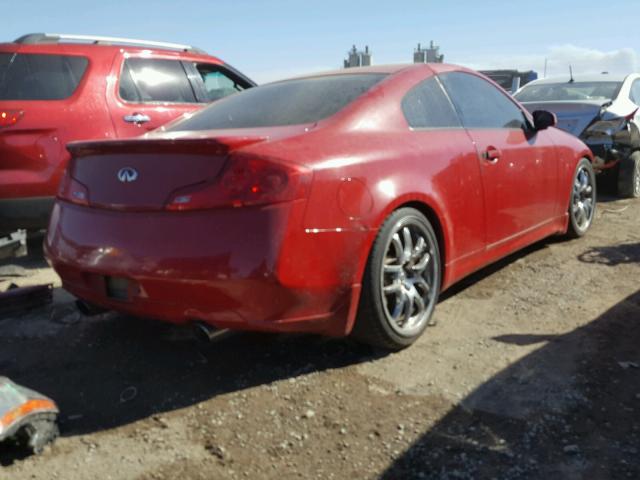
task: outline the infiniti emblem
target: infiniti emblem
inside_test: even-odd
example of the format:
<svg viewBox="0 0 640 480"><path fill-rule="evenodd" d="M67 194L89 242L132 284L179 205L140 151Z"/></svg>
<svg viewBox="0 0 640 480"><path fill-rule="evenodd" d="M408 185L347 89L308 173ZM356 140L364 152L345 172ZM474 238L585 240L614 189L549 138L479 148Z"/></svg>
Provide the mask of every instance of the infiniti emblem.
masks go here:
<svg viewBox="0 0 640 480"><path fill-rule="evenodd" d="M133 168L129 167L125 167L118 170L117 177L120 182L127 183L134 182L138 177L138 171Z"/></svg>

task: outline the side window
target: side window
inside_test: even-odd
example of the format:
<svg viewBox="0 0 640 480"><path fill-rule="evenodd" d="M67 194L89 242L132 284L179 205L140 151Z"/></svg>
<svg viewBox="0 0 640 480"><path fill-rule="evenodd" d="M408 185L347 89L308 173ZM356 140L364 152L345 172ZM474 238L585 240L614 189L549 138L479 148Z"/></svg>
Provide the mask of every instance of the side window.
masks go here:
<svg viewBox="0 0 640 480"><path fill-rule="evenodd" d="M1 53L0 58L0 100L60 100L68 98L73 95L80 83L87 69L89 62L87 58L75 56L44 54Z"/></svg>
<svg viewBox="0 0 640 480"><path fill-rule="evenodd" d="M174 60L139 58L130 58L125 60L120 81L119 92L121 98L126 101L140 103L162 102L177 103L195 103L196 99L192 88L181 62Z"/></svg>
<svg viewBox="0 0 640 480"><path fill-rule="evenodd" d="M455 128L461 126L458 117L451 104L442 89L437 79L434 77L423 81L409 91L402 100L402 109L405 117L410 127L415 128Z"/></svg>
<svg viewBox="0 0 640 480"><path fill-rule="evenodd" d="M129 66L126 61L122 70L120 81L119 89L120 97L124 100L137 103L141 103L140 95L133 80Z"/></svg>
<svg viewBox="0 0 640 480"><path fill-rule="evenodd" d="M630 96L632 101L637 105L640 106L640 79L634 81L631 88L631 92Z"/></svg>
<svg viewBox="0 0 640 480"><path fill-rule="evenodd" d="M214 101L245 89L247 85L242 84L237 80L217 66L209 64L194 64L203 81L205 90L206 98L210 101Z"/></svg>
<svg viewBox="0 0 640 480"><path fill-rule="evenodd" d="M522 128L525 124L525 116L518 106L506 96L507 95L485 80L474 75L462 72L453 72L443 74L439 77L461 117L464 126L468 128Z"/></svg>

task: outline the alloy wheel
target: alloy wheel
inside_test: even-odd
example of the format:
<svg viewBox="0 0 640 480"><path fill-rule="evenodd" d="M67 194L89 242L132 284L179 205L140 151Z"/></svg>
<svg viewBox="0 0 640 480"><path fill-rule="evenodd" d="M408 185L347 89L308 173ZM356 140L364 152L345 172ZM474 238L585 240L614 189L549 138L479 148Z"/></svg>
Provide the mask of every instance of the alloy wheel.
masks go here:
<svg viewBox="0 0 640 480"><path fill-rule="evenodd" d="M422 223L409 218L399 222L394 230L385 252L380 279L384 311L388 322L394 331L403 336L411 336L421 329L429 319L438 292L439 274L438 260L433 244L434 240Z"/></svg>
<svg viewBox="0 0 640 480"><path fill-rule="evenodd" d="M586 230L592 222L593 216L595 209L595 197L594 192L593 177L587 167L583 165L578 171L575 177L573 189L571 212L576 225L581 230Z"/></svg>

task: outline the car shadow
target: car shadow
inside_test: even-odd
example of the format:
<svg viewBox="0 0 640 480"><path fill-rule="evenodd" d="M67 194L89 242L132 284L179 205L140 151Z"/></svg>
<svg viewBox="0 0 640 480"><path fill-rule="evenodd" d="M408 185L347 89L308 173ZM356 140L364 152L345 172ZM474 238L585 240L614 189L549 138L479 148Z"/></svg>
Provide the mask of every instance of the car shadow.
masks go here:
<svg viewBox="0 0 640 480"><path fill-rule="evenodd" d="M63 436L72 436L112 429L160 413L188 407L216 396L328 369L339 368L381 357L386 353L345 340L324 338L308 335L288 335L240 333L211 344L197 342L191 330L157 322L112 314L84 318L71 314L61 317L50 310L40 310L23 317L0 321L0 374L53 398L61 408L59 423ZM640 294L636 294L584 328L565 335L505 335L495 339L517 345L548 344L498 375L479 388L414 445L405 455L390 467L384 478L411 478L416 469L453 468L445 452L465 453L468 458L488 455L485 464L495 457L510 462L522 429L528 424L518 414L531 406L519 405L509 388L520 371L545 380L547 371L555 371L554 383L562 400L568 380L556 365L586 337L605 338L611 355L620 353L621 359L638 358L640 334L636 320L631 333L625 330L621 315L638 319ZM447 298L523 257L542 249L555 240L547 239L510 256L472 275L442 295ZM0 444L0 464L12 463L21 453ZM486 398L497 398L498 405L492 410L472 407L477 404L491 404ZM586 357L580 370L588 376L595 360ZM474 425L484 432L478 438L465 436ZM425 449L444 452L442 457L422 456ZM504 404L511 401L514 414L505 416ZM621 335L622 350L617 347L618 338L607 339L616 332ZM542 421L543 428L556 428L556 423ZM546 389L545 385L534 382L534 391ZM496 438L505 438L505 444L491 444ZM609 382L606 375L593 381ZM55 307L67 310L69 304ZM640 393L638 382L632 386Z"/></svg>
<svg viewBox="0 0 640 480"><path fill-rule="evenodd" d="M640 290L617 304L586 325L563 335L504 335L494 340L516 345L531 345L544 342L539 348L490 378L452 408L449 413L416 440L382 475L383 479L516 478L581 479L640 478L640 368Z"/></svg>
<svg viewBox="0 0 640 480"><path fill-rule="evenodd" d="M482 280L489 277L515 262L536 252L543 250L553 243L566 241L563 236L554 236L542 240L524 248L497 261L479 270L457 282L440 295L439 301L443 301L456 295Z"/></svg>
<svg viewBox="0 0 640 480"><path fill-rule="evenodd" d="M155 414L187 407L219 395L328 369L338 368L380 357L387 353L344 339L331 339L311 335L235 333L219 341L207 343L198 340L193 329L111 313L90 317L81 317L70 304L35 311L20 318L14 317L0 321L0 373L55 400L60 408L59 426L63 436L72 436L106 430L128 424ZM10 462L20 454L0 446L0 463Z"/></svg>
<svg viewBox="0 0 640 480"><path fill-rule="evenodd" d="M339 368L385 356L386 352L355 343L347 339L331 339L309 335L237 333L209 344L198 341L191 329L113 313L92 317L83 317L76 313L72 303L31 311L22 318L0 320L0 374L53 398L60 407L59 425L63 436L81 435L119 427L156 414L190 406L219 395L327 369ZM443 299L455 294L517 260L545 247L551 240L545 240L512 255L472 275L446 292ZM10 463L21 454L14 449L0 445L0 463ZM38 264L42 255L32 251L30 257L19 259L19 263L30 265Z"/></svg>
<svg viewBox="0 0 640 480"><path fill-rule="evenodd" d="M578 255L578 260L585 263L598 264L610 266L616 266L622 264L640 263L640 242L630 243L610 246L594 247Z"/></svg>

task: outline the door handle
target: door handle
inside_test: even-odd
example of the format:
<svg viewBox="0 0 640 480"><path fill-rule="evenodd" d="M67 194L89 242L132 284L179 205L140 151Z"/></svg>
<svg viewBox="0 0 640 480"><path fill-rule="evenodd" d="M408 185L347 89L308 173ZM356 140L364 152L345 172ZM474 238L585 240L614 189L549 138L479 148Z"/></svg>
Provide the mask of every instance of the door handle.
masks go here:
<svg viewBox="0 0 640 480"><path fill-rule="evenodd" d="M123 118L125 122L130 123L140 124L148 122L152 119L147 115L139 113L135 113L131 115L125 115Z"/></svg>
<svg viewBox="0 0 640 480"><path fill-rule="evenodd" d="M501 153L499 149L489 146L482 155L482 158L488 162L493 164L498 162L497 161L501 158Z"/></svg>

